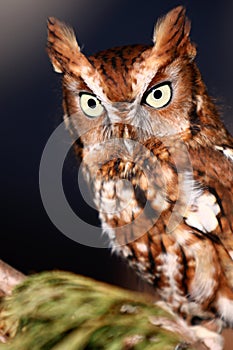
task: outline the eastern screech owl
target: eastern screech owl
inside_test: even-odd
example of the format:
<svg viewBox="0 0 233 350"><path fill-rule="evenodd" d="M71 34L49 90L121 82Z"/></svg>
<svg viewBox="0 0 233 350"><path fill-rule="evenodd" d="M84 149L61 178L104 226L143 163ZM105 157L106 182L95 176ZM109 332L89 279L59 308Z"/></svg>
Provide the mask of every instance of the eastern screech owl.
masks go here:
<svg viewBox="0 0 233 350"><path fill-rule="evenodd" d="M65 120L74 141L75 152L81 157L85 177L90 185L104 231L108 234L111 246L128 261L143 278L157 289L162 299L183 316L222 320L229 325L233 324L233 139L224 126L202 80L200 73L194 61L196 49L189 37L190 24L183 7L177 7L156 23L152 45L135 45L119 47L106 50L87 58L79 49L73 30L51 17L48 22L48 52L55 71L63 74L63 85Z"/></svg>

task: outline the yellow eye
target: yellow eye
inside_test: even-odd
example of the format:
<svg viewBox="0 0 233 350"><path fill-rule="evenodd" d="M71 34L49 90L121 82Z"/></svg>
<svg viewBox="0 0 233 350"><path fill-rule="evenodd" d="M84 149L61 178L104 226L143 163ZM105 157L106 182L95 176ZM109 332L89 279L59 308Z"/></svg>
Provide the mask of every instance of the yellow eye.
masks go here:
<svg viewBox="0 0 233 350"><path fill-rule="evenodd" d="M81 93L80 98L80 105L82 110L88 117L93 118L99 117L103 112L104 108L101 103L97 98L96 96L88 93Z"/></svg>
<svg viewBox="0 0 233 350"><path fill-rule="evenodd" d="M171 85L169 82L165 82L156 86L155 86L148 91L142 101L151 107L158 109L162 108L166 106L170 103L172 96L172 90Z"/></svg>

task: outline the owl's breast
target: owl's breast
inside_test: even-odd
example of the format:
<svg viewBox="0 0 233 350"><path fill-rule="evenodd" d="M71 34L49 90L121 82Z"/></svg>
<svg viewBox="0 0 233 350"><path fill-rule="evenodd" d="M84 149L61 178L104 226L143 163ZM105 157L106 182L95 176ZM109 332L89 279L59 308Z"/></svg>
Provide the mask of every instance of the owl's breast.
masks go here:
<svg viewBox="0 0 233 350"><path fill-rule="evenodd" d="M94 202L99 212L100 218L106 227L114 229L116 241L120 244L130 242L140 237L156 224L157 220L161 216L164 222L161 234L167 227L175 205L177 210L183 207L189 199L184 195L181 199L180 192L183 193L190 188L184 184L181 192L180 189L180 182L189 181L189 157L187 157L187 151L183 147L173 146L167 144L155 138L149 139L143 144L130 139L121 138L109 140L105 143L94 146L84 158L84 172L91 186ZM179 171L184 172L184 179L177 174L177 166ZM171 153L176 155L176 160L174 160Z"/></svg>
<svg viewBox="0 0 233 350"><path fill-rule="evenodd" d="M147 200L147 180L142 170L134 162L126 161L119 159L113 159L106 163L99 169L97 174L93 183L94 201L99 211L101 219L108 223L108 225L114 228L120 227L132 223L143 210Z"/></svg>

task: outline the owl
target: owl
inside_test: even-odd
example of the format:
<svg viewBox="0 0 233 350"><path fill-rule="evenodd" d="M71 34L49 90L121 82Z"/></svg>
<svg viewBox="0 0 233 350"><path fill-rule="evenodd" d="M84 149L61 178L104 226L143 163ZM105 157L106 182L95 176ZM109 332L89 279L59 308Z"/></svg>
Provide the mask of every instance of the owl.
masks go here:
<svg viewBox="0 0 233 350"><path fill-rule="evenodd" d="M104 231L107 235L110 247L127 261L139 275L156 289L161 299L178 314L192 324L199 322L215 322L219 325L233 326L233 139L222 122L195 63L196 48L190 39L190 22L187 18L183 7L179 6L157 21L154 31L152 45L134 45L112 48L87 57L81 52L72 29L53 17L48 19L48 53L55 71L63 74L63 98L64 120L74 142L75 152L81 160L84 177L88 183Z"/></svg>

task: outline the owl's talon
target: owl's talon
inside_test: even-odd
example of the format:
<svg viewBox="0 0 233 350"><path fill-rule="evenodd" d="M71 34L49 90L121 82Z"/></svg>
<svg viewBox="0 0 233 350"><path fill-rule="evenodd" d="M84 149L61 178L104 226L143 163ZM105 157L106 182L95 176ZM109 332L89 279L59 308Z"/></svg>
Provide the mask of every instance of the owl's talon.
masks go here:
<svg viewBox="0 0 233 350"><path fill-rule="evenodd" d="M223 337L219 334L213 331L211 331L205 327L201 326L195 326L191 327L193 332L195 333L196 337L206 345L208 349L213 350L223 350L224 342Z"/></svg>

